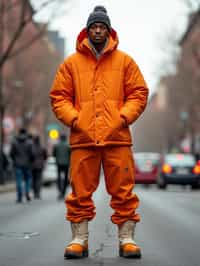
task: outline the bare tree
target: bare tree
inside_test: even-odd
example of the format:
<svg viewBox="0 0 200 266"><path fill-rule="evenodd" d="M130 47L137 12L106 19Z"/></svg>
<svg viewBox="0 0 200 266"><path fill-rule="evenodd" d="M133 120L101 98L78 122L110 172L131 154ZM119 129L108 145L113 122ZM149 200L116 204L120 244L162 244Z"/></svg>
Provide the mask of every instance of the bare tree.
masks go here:
<svg viewBox="0 0 200 266"><path fill-rule="evenodd" d="M184 3L187 9L191 12L192 11L193 12L198 9L199 9L200 5L200 0L183 0L182 2Z"/></svg>
<svg viewBox="0 0 200 266"><path fill-rule="evenodd" d="M63 1L59 0L53 0L39 1L40 3L34 10L29 1L25 0L14 0L9 3L4 0L0 0L0 13L1 19L0 23L1 27L1 48L0 69L8 59L23 51L31 45L35 41L43 35L45 31L50 19L51 20L57 16L60 9L63 5ZM33 21L35 17L45 9L49 8L50 4L52 9L52 5L53 3L53 10L47 10L50 14L47 22L43 24L43 27L41 27L37 34L30 39L28 43L24 44L16 49L15 50L15 46L27 25ZM5 26L5 21L4 17L10 14L16 6L20 8L20 12L18 20L19 20L15 30L13 33L11 39L4 50L2 46ZM30 8L32 9L32 12L29 12Z"/></svg>
<svg viewBox="0 0 200 266"><path fill-rule="evenodd" d="M63 6L65 4L63 0L32 0L32 3L28 0L0 0L0 26L1 30L0 39L0 154L3 150L3 122L6 104L5 103L3 85L3 77L4 67L8 60L23 52L27 49L36 41L43 36L50 21L56 17ZM36 17L44 11L46 15L46 20L38 30L36 34L33 35L28 38L26 43L19 42L19 41L28 25L34 21L35 17ZM2 164L0 161L0 177L2 173ZM11 24L10 21L15 22Z"/></svg>

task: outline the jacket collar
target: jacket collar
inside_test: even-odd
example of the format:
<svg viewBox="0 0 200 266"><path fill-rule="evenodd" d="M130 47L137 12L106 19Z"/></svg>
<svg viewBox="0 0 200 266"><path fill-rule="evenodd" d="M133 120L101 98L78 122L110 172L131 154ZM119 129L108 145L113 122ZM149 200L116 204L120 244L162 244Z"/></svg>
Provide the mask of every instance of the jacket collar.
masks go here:
<svg viewBox="0 0 200 266"><path fill-rule="evenodd" d="M104 44L104 46L100 52L97 51L95 47L92 43L88 37L88 40L89 44L92 49L93 53L98 60L100 57L104 52L105 48L106 48L108 43L108 39L107 38Z"/></svg>
<svg viewBox="0 0 200 266"><path fill-rule="evenodd" d="M76 45L77 52L78 51L82 53L89 53L94 55L94 53L88 39L88 34L86 28L84 28L79 34L77 38ZM110 33L109 40L108 38L107 44L104 50L103 49L103 54L110 52L116 49L118 45L119 42L117 34L115 30L113 28Z"/></svg>

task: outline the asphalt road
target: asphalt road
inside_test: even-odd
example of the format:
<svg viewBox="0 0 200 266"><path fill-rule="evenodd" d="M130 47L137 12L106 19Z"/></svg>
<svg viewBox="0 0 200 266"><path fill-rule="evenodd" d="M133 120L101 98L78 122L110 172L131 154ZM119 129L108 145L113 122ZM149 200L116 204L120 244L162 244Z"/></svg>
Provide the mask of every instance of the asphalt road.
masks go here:
<svg viewBox="0 0 200 266"><path fill-rule="evenodd" d="M111 223L110 218L112 211L109 206L109 198L106 193L102 183L93 197L97 207L97 216L90 224L90 234L89 239L90 253L90 257L82 260L63 260L63 254L64 246L71 238L69 222L67 224L64 217L65 211L65 207L63 202L58 202L56 198L57 194L55 188L44 189L43 194L43 199L40 201L34 201L20 205L15 203L15 193L0 194L0 266L57 266L72 265L76 266L81 265L128 265L141 266L145 265L152 266L200 266L200 191L192 191L188 189L181 189L177 187L171 187L166 191L161 191L154 187L146 189L139 186L135 189L141 200L139 211L142 217L142 221L138 224L136 234L136 240L142 248L142 259L138 260L126 259L118 257L118 247L116 226Z"/></svg>

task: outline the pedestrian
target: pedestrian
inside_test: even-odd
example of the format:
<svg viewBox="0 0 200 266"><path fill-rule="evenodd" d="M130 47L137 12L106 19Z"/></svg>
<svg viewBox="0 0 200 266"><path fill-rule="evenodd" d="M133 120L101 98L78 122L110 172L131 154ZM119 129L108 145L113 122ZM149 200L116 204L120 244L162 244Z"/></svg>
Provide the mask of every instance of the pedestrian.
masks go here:
<svg viewBox="0 0 200 266"><path fill-rule="evenodd" d="M0 170L0 173L2 176L0 176L0 184L4 184L6 181L6 173L9 166L9 161L7 157L7 156L3 150L1 150L0 153L0 169L1 171L2 169L2 173Z"/></svg>
<svg viewBox="0 0 200 266"><path fill-rule="evenodd" d="M32 139L33 143L33 152L32 171L32 186L35 200L36 199L40 199L41 197L42 178L42 173L44 168L45 162L47 158L47 152L45 148L41 145L40 137L37 134L35 137L34 135Z"/></svg>
<svg viewBox="0 0 200 266"><path fill-rule="evenodd" d="M142 113L147 103L148 89L142 74L136 62L127 54L117 49L118 43L118 36L113 28L106 10L104 6L96 6L88 18L86 28L81 31L77 39L76 48L76 53L68 57L58 69L50 94L52 108L58 119L71 129L70 134L71 155L70 178L72 190L65 200L67 209L66 218L71 222L72 234L72 240L65 249L64 258L72 258L88 256L88 224L95 216L95 208L92 196L99 184L101 163L103 167L107 192L111 195L110 205L114 211L111 217L112 222L118 226L119 246L119 255L125 257L141 257L141 249L134 241L134 232L136 223L140 221L140 216L136 212L139 202L137 195L132 192L134 185L134 163L131 149L132 141L129 127Z"/></svg>
<svg viewBox="0 0 200 266"><path fill-rule="evenodd" d="M53 156L54 156L56 160L57 170L57 183L58 195L58 199L63 199L65 195L67 186L69 184L68 177L68 172L70 160L70 147L67 142L66 140L66 136L63 134L60 135L60 140L54 147L53 152Z"/></svg>
<svg viewBox="0 0 200 266"><path fill-rule="evenodd" d="M28 137L27 131L25 128L21 128L19 131L18 135L14 138L14 140L11 145L10 156L13 161L14 169L15 169L16 185L17 198L15 202L20 203L23 201L23 195L24 189L25 191L25 197L27 201L31 200L30 194L31 186L32 173L31 175L31 162L33 159L32 143L30 141ZM23 187L23 180L25 185L25 190Z"/></svg>

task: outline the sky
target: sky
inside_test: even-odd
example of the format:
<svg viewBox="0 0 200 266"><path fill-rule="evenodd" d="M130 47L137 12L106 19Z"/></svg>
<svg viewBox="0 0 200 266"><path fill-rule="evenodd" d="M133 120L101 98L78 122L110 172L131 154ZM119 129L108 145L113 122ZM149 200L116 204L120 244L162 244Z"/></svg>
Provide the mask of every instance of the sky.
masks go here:
<svg viewBox="0 0 200 266"><path fill-rule="evenodd" d="M159 69L162 62L167 55L163 53L171 53L168 48L170 44L167 42L168 34L179 39L186 29L187 21L187 15L185 6L183 4L183 0L125 0L121 1L113 0L72 0L68 6L68 10L65 15L55 21L51 27L60 31L62 37L66 38L66 50L68 55L75 51L75 45L77 36L81 29L85 27L88 16L96 5L104 5L110 18L112 26L117 32L119 37L119 44L118 48L132 56L139 66L146 80L150 90L150 94L156 91L156 85L159 80Z"/></svg>

